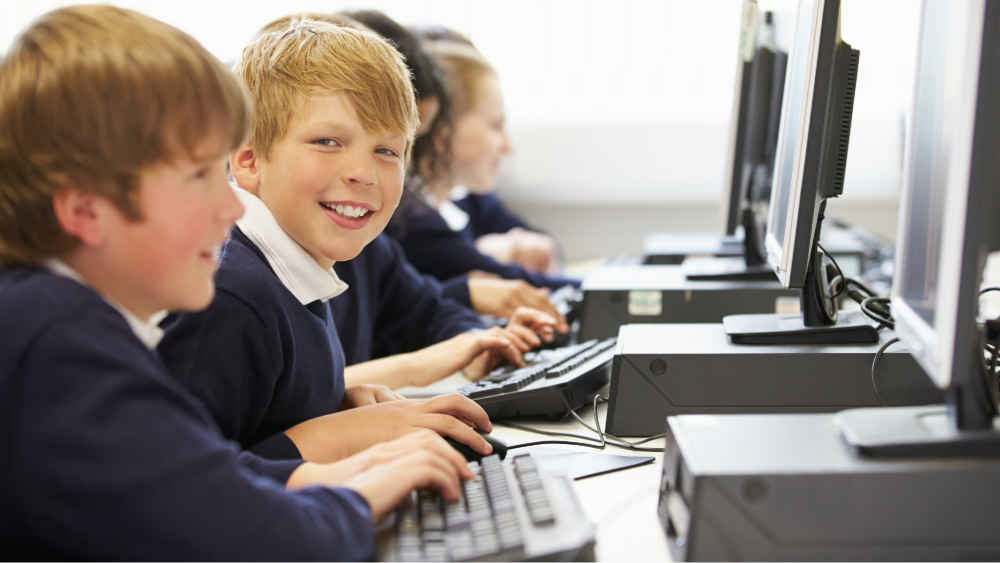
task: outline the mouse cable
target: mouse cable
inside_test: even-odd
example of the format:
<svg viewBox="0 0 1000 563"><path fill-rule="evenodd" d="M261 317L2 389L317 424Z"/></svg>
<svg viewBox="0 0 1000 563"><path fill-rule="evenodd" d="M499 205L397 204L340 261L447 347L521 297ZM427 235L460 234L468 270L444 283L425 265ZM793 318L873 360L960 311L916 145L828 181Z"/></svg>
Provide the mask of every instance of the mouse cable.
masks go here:
<svg viewBox="0 0 1000 563"><path fill-rule="evenodd" d="M610 445L624 449L639 451L660 452L663 448L642 448L636 447L642 444L661 437L665 436L665 434L655 436L635 442L630 442L619 437L604 432L600 425L597 410L598 402L607 403L609 398L604 397L599 394L595 394L593 405L595 427L592 427L577 414L575 409L570 408L568 401L560 393L560 396L570 413L586 428L592 432L597 433L603 442L607 438L613 441Z"/></svg>
<svg viewBox="0 0 1000 563"><path fill-rule="evenodd" d="M881 405L885 407L890 405L884 400L879 391L876 376L876 370L879 362L886 349L893 344L901 340L897 337L889 340L878 350L873 361L871 372L872 384L876 395Z"/></svg>
<svg viewBox="0 0 1000 563"><path fill-rule="evenodd" d="M516 448L538 445L558 444L567 445L571 445L587 447L595 449L604 450L607 444L602 434L598 444L591 444L579 442L560 441L550 440L531 442L520 444L513 446L508 446L508 450ZM598 394L594 399L595 413L595 422L598 422L596 407ZM578 436L573 437L588 439L594 441L598 441L591 438L587 438ZM570 409L573 415L578 417L573 409ZM565 399L560 392L560 395L565 403ZM567 409L569 407L567 402Z"/></svg>
<svg viewBox="0 0 1000 563"><path fill-rule="evenodd" d="M506 421L496 421L495 424L542 435L556 437L567 437L594 442L596 444L590 444L562 441L545 441L531 442L514 446L508 446L508 449L538 445L553 444L574 445L603 450L608 446L629 450L661 453L663 448L640 448L636 446L665 436L665 434L655 436L636 442L631 443L612 435L597 431L579 417L575 411L586 405L571 409L567 403L568 414L574 416L588 429L598 434L601 439L571 433L548 431ZM596 395L593 405L595 412L595 424L600 427L596 409L598 401L607 402L607 398ZM622 442L608 441L604 440L605 438ZM564 396L562 401L566 402Z"/></svg>

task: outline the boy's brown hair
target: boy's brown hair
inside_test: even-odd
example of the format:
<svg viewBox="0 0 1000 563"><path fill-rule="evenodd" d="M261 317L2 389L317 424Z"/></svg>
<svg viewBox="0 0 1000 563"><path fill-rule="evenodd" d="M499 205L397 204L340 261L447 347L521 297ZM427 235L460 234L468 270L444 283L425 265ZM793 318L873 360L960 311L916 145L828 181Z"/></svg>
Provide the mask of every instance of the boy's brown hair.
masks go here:
<svg viewBox="0 0 1000 563"><path fill-rule="evenodd" d="M263 35L246 47L234 71L250 93L254 107L254 120L249 142L259 157L266 159L275 143L281 140L287 132L289 119L303 110L310 96L343 90L348 93L362 126L369 132L388 132L402 134L406 139L406 153L403 157L408 161L419 119L408 69L395 48L373 32L300 17L293 17L285 27Z"/></svg>
<svg viewBox="0 0 1000 563"><path fill-rule="evenodd" d="M44 15L18 38L0 67L0 268L35 263L73 250L79 241L62 230L53 212L52 195L70 187L107 197L130 219L140 220L137 204L139 181L143 169L179 157L209 157L192 154L203 140L220 135L220 154L241 144L250 119L249 105L240 86L227 67L212 56L193 38L170 26L130 10L94 5L59 9Z"/></svg>

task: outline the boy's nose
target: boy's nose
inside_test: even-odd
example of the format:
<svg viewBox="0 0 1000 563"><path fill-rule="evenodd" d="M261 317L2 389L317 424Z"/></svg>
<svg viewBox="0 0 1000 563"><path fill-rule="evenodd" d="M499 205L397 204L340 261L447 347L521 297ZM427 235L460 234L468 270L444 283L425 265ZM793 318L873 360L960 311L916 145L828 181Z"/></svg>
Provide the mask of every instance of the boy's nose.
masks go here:
<svg viewBox="0 0 1000 563"><path fill-rule="evenodd" d="M343 180L346 184L362 187L368 187L376 184L378 179L375 169L374 157L366 155L362 155L352 159L344 169Z"/></svg>

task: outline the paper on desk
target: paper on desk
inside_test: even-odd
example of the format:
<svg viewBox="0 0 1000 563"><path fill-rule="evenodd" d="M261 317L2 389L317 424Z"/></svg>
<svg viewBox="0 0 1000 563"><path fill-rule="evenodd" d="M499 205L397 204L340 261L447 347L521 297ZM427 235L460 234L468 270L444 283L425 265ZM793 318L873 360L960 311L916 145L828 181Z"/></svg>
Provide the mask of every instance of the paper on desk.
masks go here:
<svg viewBox="0 0 1000 563"><path fill-rule="evenodd" d="M627 456L617 455L600 452L584 452L540 446L531 446L521 449L514 449L509 452L509 458L524 453L532 453L546 469L551 472L564 474L573 479L577 480L640 466L653 462L655 458L647 456Z"/></svg>

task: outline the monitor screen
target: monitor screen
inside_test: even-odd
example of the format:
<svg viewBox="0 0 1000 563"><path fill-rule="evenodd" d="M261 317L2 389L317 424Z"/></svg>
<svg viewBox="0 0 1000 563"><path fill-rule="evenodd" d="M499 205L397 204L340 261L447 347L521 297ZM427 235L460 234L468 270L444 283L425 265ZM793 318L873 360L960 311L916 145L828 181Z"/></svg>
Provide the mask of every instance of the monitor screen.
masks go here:
<svg viewBox="0 0 1000 563"><path fill-rule="evenodd" d="M784 270L783 259L783 249L788 220L789 200L794 186L793 177L796 149L801 120L803 116L802 106L807 85L811 55L811 42L814 1L805 0L799 3L794 42L789 57L782 107L769 214L766 248L772 267Z"/></svg>
<svg viewBox="0 0 1000 563"><path fill-rule="evenodd" d="M944 217L945 190L947 183L948 159L953 130L945 131L946 86L949 82L947 61L949 21L957 21L951 16L950 0L927 2L922 37L922 45L917 77L917 91L912 116L913 130L906 215L901 227L900 252L899 295L929 328L934 326L934 320L941 245L941 233Z"/></svg>
<svg viewBox="0 0 1000 563"><path fill-rule="evenodd" d="M930 377L941 387L949 386L957 362L965 364L964 350L955 349L959 340L969 340L974 321L976 298L962 293L977 293L979 271L962 261L981 242L967 237L982 237L983 227L966 225L982 198L971 183L970 171L975 112L979 70L976 65L982 44L976 33L982 34L982 15L973 18L972 3L946 0L927 0L924 4L915 98L911 116L912 129L909 140L900 215L899 237L897 243L897 274L893 291L892 309L897 331Z"/></svg>

